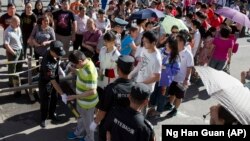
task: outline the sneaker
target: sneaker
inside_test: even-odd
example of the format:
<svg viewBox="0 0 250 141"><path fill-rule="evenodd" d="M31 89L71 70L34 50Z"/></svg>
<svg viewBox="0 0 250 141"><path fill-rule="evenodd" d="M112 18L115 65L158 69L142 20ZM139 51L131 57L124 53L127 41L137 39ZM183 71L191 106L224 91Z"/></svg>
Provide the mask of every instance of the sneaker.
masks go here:
<svg viewBox="0 0 250 141"><path fill-rule="evenodd" d="M75 132L70 132L69 134L68 132L67 138L71 140L76 139L82 139L84 137L82 136L78 136L73 133ZM84 140L83 139L83 141L84 141Z"/></svg>
<svg viewBox="0 0 250 141"><path fill-rule="evenodd" d="M166 115L166 116L170 118L177 115L177 109L175 108L170 112Z"/></svg>
<svg viewBox="0 0 250 141"><path fill-rule="evenodd" d="M46 121L44 119L42 122L41 120L40 126L43 128L47 127L46 126Z"/></svg>

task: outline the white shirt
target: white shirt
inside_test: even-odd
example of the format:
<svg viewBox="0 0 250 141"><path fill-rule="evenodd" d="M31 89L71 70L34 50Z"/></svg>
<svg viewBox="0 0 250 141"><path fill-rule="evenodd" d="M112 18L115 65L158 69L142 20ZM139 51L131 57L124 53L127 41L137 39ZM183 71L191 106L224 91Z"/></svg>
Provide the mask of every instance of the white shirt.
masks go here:
<svg viewBox="0 0 250 141"><path fill-rule="evenodd" d="M87 20L90 18L86 15L85 14L83 18L79 17L79 15L77 15L76 14L75 19L77 23L77 32L75 33L79 34L83 34L83 32L87 31L86 27L87 23Z"/></svg>
<svg viewBox="0 0 250 141"><path fill-rule="evenodd" d="M102 81L99 80L98 82L98 86L102 88L105 88L108 84L113 82L118 76L117 72L117 68L116 61L117 61L119 56L120 56L120 53L116 48L115 46L114 49L110 52L107 53L107 49L105 46L101 48L99 55L100 67L100 71L102 71L103 76L105 73L105 69L114 69L115 74L115 78L111 78L109 79L108 77L104 77Z"/></svg>
<svg viewBox="0 0 250 141"><path fill-rule="evenodd" d="M111 24L109 19L105 18L104 22L100 22L99 19L95 20L96 27L100 30L103 31L110 30L111 28Z"/></svg>
<svg viewBox="0 0 250 141"><path fill-rule="evenodd" d="M3 39L4 37L4 44L9 44L10 47L15 50L19 50L22 49L22 33L20 27L19 27L15 29L13 29L10 25L5 29Z"/></svg>
<svg viewBox="0 0 250 141"><path fill-rule="evenodd" d="M187 42L185 46L185 47L188 51L192 53L192 48L189 42Z"/></svg>
<svg viewBox="0 0 250 141"><path fill-rule="evenodd" d="M201 38L201 36L199 31L198 28L194 34L194 47L192 48L192 52L193 56L195 56L200 44Z"/></svg>
<svg viewBox="0 0 250 141"><path fill-rule="evenodd" d="M184 79L185 80L187 69L189 67L193 67L194 65L194 61L192 53L185 48L185 49L180 52L179 53L180 58L181 62L180 66L180 70L177 74L174 79L174 81L179 83L183 83Z"/></svg>
<svg viewBox="0 0 250 141"><path fill-rule="evenodd" d="M150 77L154 74L156 73L161 74L161 65L162 63L161 54L158 49L156 51L152 53L148 53L148 50L144 48L142 50L142 61L138 64L139 69L138 74L136 81L137 82L142 82ZM147 84L152 92L153 92L155 84L155 81L154 83L148 84Z"/></svg>

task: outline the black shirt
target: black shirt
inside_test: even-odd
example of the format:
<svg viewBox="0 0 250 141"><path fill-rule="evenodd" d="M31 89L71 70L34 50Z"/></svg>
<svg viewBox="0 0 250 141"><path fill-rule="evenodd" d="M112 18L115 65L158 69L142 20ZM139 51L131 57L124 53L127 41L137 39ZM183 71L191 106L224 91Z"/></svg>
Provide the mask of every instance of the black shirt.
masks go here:
<svg viewBox="0 0 250 141"><path fill-rule="evenodd" d="M75 20L74 15L71 11L67 11L60 10L53 12L53 17L55 21L55 33L56 33L63 36L70 36L71 34L72 28L72 24Z"/></svg>
<svg viewBox="0 0 250 141"><path fill-rule="evenodd" d="M108 85L105 89L104 95L102 100L101 98L99 101L99 102L96 107L97 108L103 111L108 112L110 111L112 107L116 107L119 106L124 107L128 107L130 103L128 97L129 93L130 94L132 86L133 86L134 82L131 80L120 78L119 78L112 83Z"/></svg>
<svg viewBox="0 0 250 141"><path fill-rule="evenodd" d="M50 84L50 81L54 79L57 81L59 81L58 67L59 65L58 66L58 61L54 59L54 58L50 53L48 50L43 57L41 64L40 71L39 85L45 85Z"/></svg>
<svg viewBox="0 0 250 141"><path fill-rule="evenodd" d="M112 110L109 114L104 125L105 129L111 133L111 137L112 141L149 141L153 140L154 136L154 131L152 126L144 117L141 112L136 111L129 107L126 108L122 107L117 107Z"/></svg>
<svg viewBox="0 0 250 141"><path fill-rule="evenodd" d="M8 15L8 13L4 14L0 17L0 24L3 26L4 30L10 25L11 20L12 16ZM17 14L14 15L18 16L19 18L21 17Z"/></svg>
<svg viewBox="0 0 250 141"><path fill-rule="evenodd" d="M30 35L33 29L35 22L36 24L37 19L35 14L34 13L31 15L27 15L24 13L22 13L21 16L21 28L23 37L24 37L28 38Z"/></svg>

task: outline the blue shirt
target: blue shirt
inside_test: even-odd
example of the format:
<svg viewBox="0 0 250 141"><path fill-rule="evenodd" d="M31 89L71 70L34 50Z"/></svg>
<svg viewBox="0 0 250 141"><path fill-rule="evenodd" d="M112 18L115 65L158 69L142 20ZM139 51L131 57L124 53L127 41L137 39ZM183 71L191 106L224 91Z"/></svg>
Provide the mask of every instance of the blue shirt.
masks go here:
<svg viewBox="0 0 250 141"><path fill-rule="evenodd" d="M132 51L132 49L130 45L134 42L134 39L129 35L127 36L122 40L120 53L122 54L120 55L130 55L130 54Z"/></svg>
<svg viewBox="0 0 250 141"><path fill-rule="evenodd" d="M170 62L169 61L170 57L170 53L166 53L165 50L165 46L162 50L161 48L162 61L162 65L161 78L159 84L159 86L170 86L170 84L171 84L173 80L175 75L180 71L180 60L178 59L174 60L176 61Z"/></svg>

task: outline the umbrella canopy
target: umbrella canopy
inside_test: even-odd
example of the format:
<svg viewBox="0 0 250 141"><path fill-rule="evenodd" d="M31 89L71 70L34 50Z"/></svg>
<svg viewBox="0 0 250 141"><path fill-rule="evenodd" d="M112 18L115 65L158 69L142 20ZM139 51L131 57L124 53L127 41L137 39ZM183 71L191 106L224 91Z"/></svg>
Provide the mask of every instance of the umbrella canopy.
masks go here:
<svg viewBox="0 0 250 141"><path fill-rule="evenodd" d="M160 18L165 16L164 13L158 10L149 8L148 9L144 9L136 12L132 14L129 18L130 20L137 19L141 19L156 18Z"/></svg>
<svg viewBox="0 0 250 141"><path fill-rule="evenodd" d="M183 21L174 17L166 15L166 16L161 24L164 29L166 33L171 34L171 30L172 26L176 25L177 27L178 25L179 30L183 29L189 31L187 26L185 25Z"/></svg>
<svg viewBox="0 0 250 141"><path fill-rule="evenodd" d="M225 7L218 9L214 12L216 13L232 20L233 21L238 23L249 28L250 28L250 21L248 17L244 14L234 9L228 7Z"/></svg>
<svg viewBox="0 0 250 141"><path fill-rule="evenodd" d="M195 68L198 73L200 76L207 90L208 94L218 100L220 104L228 110L240 123L244 125L249 125L250 123L250 92L248 88L244 87L242 83L240 81L233 77L222 71L219 71L209 67L204 67L196 66Z"/></svg>

